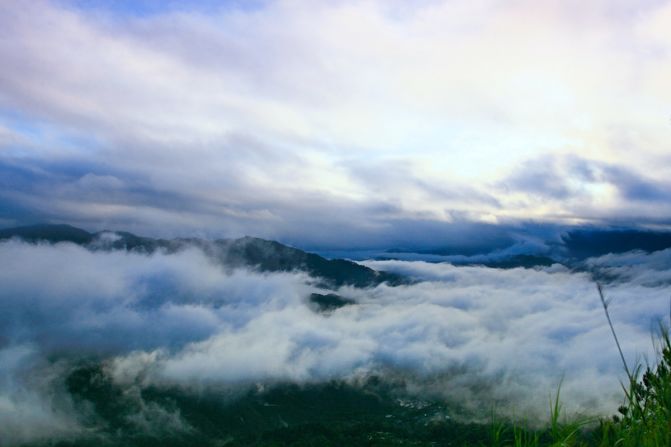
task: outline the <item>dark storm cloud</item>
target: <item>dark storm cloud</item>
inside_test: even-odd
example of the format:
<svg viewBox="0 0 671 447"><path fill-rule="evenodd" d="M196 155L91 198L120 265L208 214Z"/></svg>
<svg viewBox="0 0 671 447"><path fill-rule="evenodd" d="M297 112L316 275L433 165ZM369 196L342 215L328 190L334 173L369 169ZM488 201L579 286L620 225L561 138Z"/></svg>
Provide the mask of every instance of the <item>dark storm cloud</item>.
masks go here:
<svg viewBox="0 0 671 447"><path fill-rule="evenodd" d="M90 225L94 223L100 224L106 221L105 210L101 209L96 213L96 208L120 206L129 208L151 204L152 207L170 209L180 212L186 211L197 212L187 197L180 193L160 190L139 179L132 173L79 159L57 160L52 162L33 158L14 158L0 157L0 199L6 204L3 210L16 224L42 220L61 220L65 219ZM87 213L87 206L91 208L91 214ZM117 224L125 223L122 219Z"/></svg>
<svg viewBox="0 0 671 447"><path fill-rule="evenodd" d="M654 181L635 171L625 166L572 156L559 157L553 156L540 158L528 161L518 168L502 185L506 187L557 200L566 199L585 194L585 187L590 184L596 184L600 183L612 185L624 200L649 202L668 201L671 197L671 182Z"/></svg>
<svg viewBox="0 0 671 447"><path fill-rule="evenodd" d="M625 165L588 159L573 155L541 157L528 161L515 170L508 178L497 185L511 192L522 192L534 198L531 202L549 204L555 203L563 208L565 215L587 220L597 224L639 225L646 224L668 224L669 220L665 214L671 199L671 182L663 180L655 180ZM594 192L605 189L613 192L603 197ZM605 203L610 203L610 209L601 206Z"/></svg>
<svg viewBox="0 0 671 447"><path fill-rule="evenodd" d="M531 160L524 163L502 184L503 187L508 188L514 191L518 190L534 195L556 199L564 199L574 194L567 182L567 178L558 165L558 160L554 157L545 157L540 159ZM583 174L585 172L577 171Z"/></svg>
<svg viewBox="0 0 671 447"><path fill-rule="evenodd" d="M480 245L485 252L488 244L497 244L506 239L505 231L488 224L471 223L457 213L449 212L453 221L449 225L422 214L410 216L401 204L394 200L398 190L394 187L407 188L410 183L425 195L425 201L452 199L471 203L492 202L492 198L471 189L450 185L437 191L411 173L394 173L380 180L384 194L375 194L378 200L350 201L329 194L304 190L300 184L289 187L272 189L272 171L292 170L293 158L277 159L261 145L249 139L237 138L221 149L232 151L243 146L248 149L246 154L226 164L208 168L208 172L180 172L180 166L188 166L189 160L173 165L157 159L155 166L157 172L165 169L165 175L181 175L180 188L165 183L165 189L134 169L124 169L118 164L109 165L79 157L52 161L32 158L0 157L0 168L4 174L0 182L5 187L0 194L8 209L23 209L24 213L7 213L17 223L31 223L38 217L59 221L66 221L97 230L108 228L138 231L147 234L171 235L178 231L191 235L194 228L207 229L215 226L224 229L212 235L239 236L247 234L276 238L304 247L331 248L429 247L433 245L453 245L457 240L462 247ZM267 177L268 185L256 185L248 179L249 165L258 166L258 179ZM356 182L374 173L358 171ZM136 227L137 216L146 221L143 227ZM273 162L272 167L262 168L265 161Z"/></svg>
<svg viewBox="0 0 671 447"><path fill-rule="evenodd" d="M486 207L500 208L501 204L494 196L473 186L455 182L448 178L426 178L426 173L410 159L397 159L384 162L366 163L361 161L355 162L346 162L342 165L350 172L353 180L365 185L372 195L393 198L400 198L405 193L411 193L415 201L415 205L419 205L423 202L435 206L442 203L454 206L458 203Z"/></svg>
<svg viewBox="0 0 671 447"><path fill-rule="evenodd" d="M623 199L632 201L653 202L667 202L671 197L671 182L667 181L663 182L655 181L649 179L642 175L622 166L611 165L603 167L603 175L604 179L614 185L618 190Z"/></svg>

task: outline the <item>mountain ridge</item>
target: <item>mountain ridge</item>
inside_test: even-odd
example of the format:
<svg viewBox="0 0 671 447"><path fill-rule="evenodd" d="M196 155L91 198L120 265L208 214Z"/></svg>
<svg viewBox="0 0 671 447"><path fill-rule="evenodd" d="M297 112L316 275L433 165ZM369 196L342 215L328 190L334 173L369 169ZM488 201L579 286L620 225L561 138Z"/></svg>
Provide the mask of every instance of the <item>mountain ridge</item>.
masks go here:
<svg viewBox="0 0 671 447"><path fill-rule="evenodd" d="M82 246L92 250L122 250L150 254L160 250L172 253L191 247L199 248L210 258L229 268L251 268L263 272L280 272L303 271L322 280L321 286L335 288L344 286L363 287L370 287L385 283L394 286L408 283L407 279L397 274L375 270L352 261L341 259L326 259L319 255L288 246L276 241L248 236L235 239L219 239L211 241L197 238L155 239L121 231L102 231L94 233L66 224L39 224L35 225L10 228L0 230L0 240L18 238L31 243L45 242L50 244L68 242Z"/></svg>

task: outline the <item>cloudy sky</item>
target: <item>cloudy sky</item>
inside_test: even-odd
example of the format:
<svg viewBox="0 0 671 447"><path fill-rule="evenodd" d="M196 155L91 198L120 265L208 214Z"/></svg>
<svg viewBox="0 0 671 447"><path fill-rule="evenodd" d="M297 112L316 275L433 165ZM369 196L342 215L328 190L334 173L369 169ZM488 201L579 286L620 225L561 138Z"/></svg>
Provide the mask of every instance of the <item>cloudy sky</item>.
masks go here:
<svg viewBox="0 0 671 447"><path fill-rule="evenodd" d="M458 0L374 1L215 1L189 2L66 0L25 2L0 0L0 227L42 221L71 223L90 229L127 229L150 235L264 236L311 246L388 245L439 237L452 230L532 221L563 225L586 224L667 226L671 218L671 2L656 0L532 1Z"/></svg>

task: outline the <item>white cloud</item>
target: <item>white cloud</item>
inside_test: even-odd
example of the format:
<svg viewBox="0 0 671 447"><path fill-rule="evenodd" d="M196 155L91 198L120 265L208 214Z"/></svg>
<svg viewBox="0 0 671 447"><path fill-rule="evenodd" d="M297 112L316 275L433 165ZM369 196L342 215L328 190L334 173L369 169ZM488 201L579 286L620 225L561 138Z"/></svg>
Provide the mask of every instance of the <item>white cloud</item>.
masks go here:
<svg viewBox="0 0 671 447"><path fill-rule="evenodd" d="M546 398L564 376L564 399L574 410L613 412L621 393L618 382L624 375L590 275L556 267L543 270L506 270L399 261L369 261L367 265L417 278L419 283L398 287L380 286L368 289L342 288L339 293L357 301L356 305L344 307L328 315L313 312L305 302L313 287L307 277L299 274L262 274L246 271L227 272L209 261L197 250L151 256L121 252L90 252L74 245L37 246L14 242L0 243L2 316L0 337L6 348L31 344L37 354L62 353L117 356L109 366L118 383L171 384L187 388L207 386L239 387L259 382L317 382L331 379L358 380L371 374L403 376L409 389L477 405L498 398L519 410L539 411L546 408ZM650 331L655 318L664 318L668 310L668 253L662 252L649 255L640 253L599 258L589 261L625 278L606 285L607 294L614 299L610 310L629 362L644 354L651 356ZM3 380L15 381L14 369L3 372Z"/></svg>
<svg viewBox="0 0 671 447"><path fill-rule="evenodd" d="M76 435L81 417L58 385L66 370L45 360L57 353L63 358L97 355L108 358L107 370L117 383L132 390L148 385L173 386L199 390L209 387L232 389L281 382L313 383L335 379L357 382L373 374L403 381L408 393L455 401L475 410L494 403L517 414L545 415L547 397L563 379L562 394L568 410L612 414L622 398L618 381L624 374L591 277L557 266L542 270L524 269L501 270L404 261L368 261L366 265L414 277L418 282L408 286L361 289L346 287L337 292L358 302L327 314L314 313L305 300L315 288L308 277L297 273L261 274L242 270L230 272L212 263L197 250L147 256L135 253L91 251L69 244L31 245L13 241L1 243L0 338L3 360L0 372L0 411L7 414L13 439L27 439L21 420L37 428L30 439ZM634 253L591 259L587 264L621 279L605 285L615 326L630 364L653 354L649 336L655 320L667 316L671 262L667 251L650 254ZM138 424L152 420L179 419L179 414L139 405ZM24 381L21 377L40 377L44 379Z"/></svg>

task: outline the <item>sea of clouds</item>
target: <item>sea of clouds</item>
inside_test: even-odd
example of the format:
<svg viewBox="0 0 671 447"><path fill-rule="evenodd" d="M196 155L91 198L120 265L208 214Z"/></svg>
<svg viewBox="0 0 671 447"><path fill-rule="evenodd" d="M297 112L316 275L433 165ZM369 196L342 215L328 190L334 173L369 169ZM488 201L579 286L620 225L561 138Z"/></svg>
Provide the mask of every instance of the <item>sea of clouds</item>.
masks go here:
<svg viewBox="0 0 671 447"><path fill-rule="evenodd" d="M404 274L417 281L396 288L385 285L364 289L344 287L335 292L358 303L325 313L315 312L307 301L311 292L321 292L316 281L301 272L264 274L248 270L225 270L196 249L149 255L119 251L91 251L73 244L37 245L10 240L0 245L0 445L75 435L83 431L82 416L65 391L63 381L69 364L83 357L102 359L111 377L121 386L165 386L204 391L209 387L232 389L274 383L315 383L335 379L355 383L372 375L393 377L411 395L456 401L468 408L490 410L492 405L517 414L546 415L549 395L562 383L562 396L570 412L611 414L622 400L623 369L590 272L575 272L559 265L541 269L493 269L475 266L464 267L417 261L366 261L368 267ZM628 362L655 358L651 335L657 321L668 318L671 276L671 250L648 254L637 252L591 259L586 265L613 279L604 285L615 326Z"/></svg>

